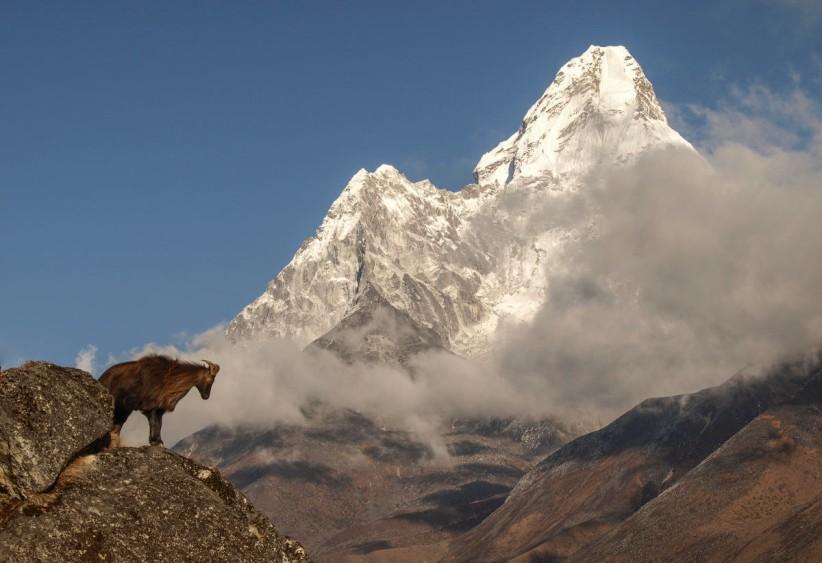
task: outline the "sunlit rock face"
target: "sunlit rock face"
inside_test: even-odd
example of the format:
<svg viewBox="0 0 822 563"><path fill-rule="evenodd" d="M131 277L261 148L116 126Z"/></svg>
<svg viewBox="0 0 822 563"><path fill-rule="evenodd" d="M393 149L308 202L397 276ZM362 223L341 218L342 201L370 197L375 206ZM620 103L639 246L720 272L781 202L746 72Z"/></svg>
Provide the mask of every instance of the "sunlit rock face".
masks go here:
<svg viewBox="0 0 822 563"><path fill-rule="evenodd" d="M306 344L319 338L360 307L360 294L369 287L394 309L406 314L422 329L436 332L445 348L469 357L489 351L501 326L530 320L546 299L546 271L560 266L558 254L567 241L584 235L591 221L582 216L575 225L552 217L552 212L568 194L584 189L588 175L603 167L628 163L645 151L671 146L694 150L669 124L650 84L636 61L624 47L592 47L563 66L545 92L527 112L517 132L481 157L474 171L476 183L455 192L439 189L427 180L412 182L393 166L383 165L372 172L359 170L332 205L315 235L306 241L260 297L246 307L229 325L228 334L237 339L255 335L286 336Z"/></svg>

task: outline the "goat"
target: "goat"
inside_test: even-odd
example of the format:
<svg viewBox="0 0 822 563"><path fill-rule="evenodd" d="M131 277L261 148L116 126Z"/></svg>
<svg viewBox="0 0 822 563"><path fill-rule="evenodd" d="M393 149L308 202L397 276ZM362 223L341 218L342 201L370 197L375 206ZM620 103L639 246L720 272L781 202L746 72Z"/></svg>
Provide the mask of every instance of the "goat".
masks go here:
<svg viewBox="0 0 822 563"><path fill-rule="evenodd" d="M196 386L203 400L207 400L220 366L204 359L205 365L173 359L165 356L152 354L136 360L113 365L102 374L99 381L107 387L114 399L115 405L111 435L111 445L115 446L119 441L119 435L123 425L133 411L139 410L147 417L150 426L149 441L150 445L162 445L161 432L163 414L174 410L177 404L189 391L192 387Z"/></svg>

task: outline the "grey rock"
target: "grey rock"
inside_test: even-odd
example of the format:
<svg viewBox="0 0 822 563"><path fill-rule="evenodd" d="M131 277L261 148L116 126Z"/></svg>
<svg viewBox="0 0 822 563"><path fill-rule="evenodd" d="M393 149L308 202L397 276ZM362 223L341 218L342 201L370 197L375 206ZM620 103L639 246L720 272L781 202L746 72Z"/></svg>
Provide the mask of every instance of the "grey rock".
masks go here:
<svg viewBox="0 0 822 563"><path fill-rule="evenodd" d="M445 351L443 340L438 333L415 322L408 314L393 307L370 283L361 294L356 303L354 310L330 331L312 343L309 350L315 347L329 350L334 352L345 361L352 362L358 361L396 366L409 367L409 362L415 354L432 350Z"/></svg>
<svg viewBox="0 0 822 563"><path fill-rule="evenodd" d="M184 561L241 562L260 561L297 562L309 560L300 544L277 533L267 518L256 511L245 498L215 470L202 466L163 448L147 446L142 448L119 448L112 451L80 458L70 467L53 495L37 502L19 501L0 510L0 520L7 519L0 532L0 561Z"/></svg>
<svg viewBox="0 0 822 563"><path fill-rule="evenodd" d="M107 390L87 373L42 362L33 362L0 373L0 558L0 562L157 561L294 562L309 561L302 545L279 534L267 518L255 510L246 498L216 471L159 447L105 449L112 419L113 401Z"/></svg>
<svg viewBox="0 0 822 563"><path fill-rule="evenodd" d="M87 373L81 370L60 367L44 362L29 362L20 367L0 372L0 492L19 498L43 491L52 485L66 464L92 443L105 438L111 427L113 403L109 393Z"/></svg>

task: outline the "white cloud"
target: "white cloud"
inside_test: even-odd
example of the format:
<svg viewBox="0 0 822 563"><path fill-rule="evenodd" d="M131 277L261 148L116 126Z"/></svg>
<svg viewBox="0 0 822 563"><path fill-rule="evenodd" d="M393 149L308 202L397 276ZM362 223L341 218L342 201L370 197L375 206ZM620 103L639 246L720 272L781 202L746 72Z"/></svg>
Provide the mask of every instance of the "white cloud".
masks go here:
<svg viewBox="0 0 822 563"><path fill-rule="evenodd" d="M720 382L748 365L764 366L822 345L822 261L822 114L819 104L799 91L781 97L760 87L733 94L733 104L716 110L689 107L705 121L705 158L681 151L663 151L646 155L635 164L591 179L590 187L556 208L534 207L526 224L573 223L580 217L596 216L597 238L584 238L565 246L562 270L554 269L549 277L550 299L530 325L511 329L497 353L473 362L445 354L427 354L417 358L414 377L387 366L348 365L326 352L307 354L286 340L253 340L234 346L222 336L222 326L195 337L183 348L148 346L134 355L154 351L196 360L206 358L222 365L209 402L191 392L165 420L164 436L169 443L208 424L302 422L301 406L311 399L357 410L391 424L429 433L437 421L456 416L557 415L571 420L583 414L607 419L649 396L693 391ZM144 442L148 432L142 419L139 430L125 432L126 441Z"/></svg>
<svg viewBox="0 0 822 563"><path fill-rule="evenodd" d="M147 353L160 353L191 360L207 359L220 364L221 368L208 401L202 401L196 391L190 392L173 413L168 413L164 419L163 440L170 443L209 424L259 424L277 422L302 423L304 419L301 409L308 401L320 401L335 407L349 408L366 413L390 425L429 434L438 420L452 416L513 414L539 411L538 397L528 395L528 389L517 389L512 382L483 366L443 353L425 355L419 358L413 379L402 369L384 365L346 364L331 353L321 350L304 352L291 341L283 339L258 339L235 344L227 340L220 326L195 337L185 348L149 345L133 354L136 358ZM127 443L144 443L148 434L142 415L136 412L123 432Z"/></svg>
<svg viewBox="0 0 822 563"><path fill-rule="evenodd" d="M564 212L596 217L597 238L584 238L565 248L562 270L549 275L550 299L531 325L512 332L501 356L501 372L550 380L547 403L556 408L585 405L615 415L647 396L687 392L717 383L748 365L763 366L822 346L822 303L819 299L822 271L822 114L819 104L798 90L782 96L758 87L733 94L734 107L715 110L696 108L705 119L707 153L704 159L684 151L663 151L646 155L634 165L602 174L565 206Z"/></svg>
<svg viewBox="0 0 822 563"><path fill-rule="evenodd" d="M75 358L75 367L90 373L94 374L94 365L97 351L97 347L93 345L90 345L78 352Z"/></svg>

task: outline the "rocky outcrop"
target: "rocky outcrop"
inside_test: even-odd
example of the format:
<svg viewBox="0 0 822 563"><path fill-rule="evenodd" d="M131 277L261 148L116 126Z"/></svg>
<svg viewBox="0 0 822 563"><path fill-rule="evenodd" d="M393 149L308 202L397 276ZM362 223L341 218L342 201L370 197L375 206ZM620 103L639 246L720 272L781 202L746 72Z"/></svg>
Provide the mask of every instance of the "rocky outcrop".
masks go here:
<svg viewBox="0 0 822 563"><path fill-rule="evenodd" d="M307 556L300 545L278 534L266 517L257 512L243 496L215 470L196 464L181 456L161 448L147 446L142 448L122 448L78 459L58 487L59 500L48 498L39 503L29 503L13 512L0 531L0 546L14 561L227 561L305 561Z"/></svg>
<svg viewBox="0 0 822 563"><path fill-rule="evenodd" d="M66 368L43 362L29 362L18 368L13 368L0 373L0 491L14 498L20 498L43 491L52 485L65 465L91 444L105 438L111 427L113 401L108 392L87 373L81 370Z"/></svg>
<svg viewBox="0 0 822 563"><path fill-rule="evenodd" d="M300 562L308 560L302 545L279 534L268 519L260 513L217 471L159 447L103 449L111 421L112 400L105 388L84 372L43 363L32 363L0 373L0 437L4 486L0 496L0 561L250 561Z"/></svg>

